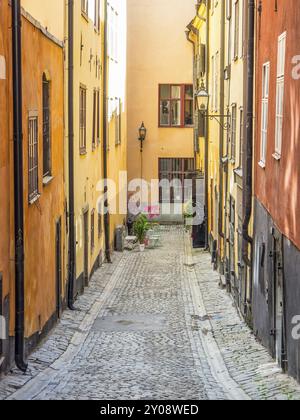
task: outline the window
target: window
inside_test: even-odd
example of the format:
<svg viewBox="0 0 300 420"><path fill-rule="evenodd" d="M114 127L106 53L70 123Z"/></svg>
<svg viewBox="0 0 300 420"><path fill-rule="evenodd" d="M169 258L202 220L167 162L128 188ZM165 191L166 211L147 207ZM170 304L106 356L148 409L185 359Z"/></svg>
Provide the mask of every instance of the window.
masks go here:
<svg viewBox="0 0 300 420"><path fill-rule="evenodd" d="M94 26L97 31L100 31L100 0L94 0Z"/></svg>
<svg viewBox="0 0 300 420"><path fill-rule="evenodd" d="M282 146L283 119L283 115L284 109L283 107L284 103L284 94L285 68L286 46L286 32L279 37L278 44L278 51L277 74L276 102L276 118L275 141L275 153L274 158L281 158Z"/></svg>
<svg viewBox="0 0 300 420"><path fill-rule="evenodd" d="M237 106L235 103L232 107L232 113L231 132L231 160L234 161L236 160L236 143L237 125Z"/></svg>
<svg viewBox="0 0 300 420"><path fill-rule="evenodd" d="M119 98L117 101L117 107L115 113L115 145L120 145L121 143L121 101Z"/></svg>
<svg viewBox="0 0 300 420"><path fill-rule="evenodd" d="M243 169L243 158L244 136L244 113L242 108L240 111L240 141L239 160L239 168L242 169Z"/></svg>
<svg viewBox="0 0 300 420"><path fill-rule="evenodd" d="M168 187L171 186L171 188L167 189L160 186L160 203L164 203L168 202L175 203L182 203L187 201L192 198L191 195L190 185L184 181L187 179L190 181L190 173L194 171L195 167L195 163L194 159L186 158L160 158L159 161L159 180L161 184L165 181L169 182Z"/></svg>
<svg viewBox="0 0 300 420"><path fill-rule="evenodd" d="M96 131L98 146L100 143L100 91L98 88L97 93L97 99L96 97L97 103L97 113L96 120L97 124Z"/></svg>
<svg viewBox="0 0 300 420"><path fill-rule="evenodd" d="M267 145L268 131L268 126L269 104L269 92L270 70L270 63L263 64L262 92L262 100L261 123L261 137L260 158L260 162L261 166L264 166L266 162Z"/></svg>
<svg viewBox="0 0 300 420"><path fill-rule="evenodd" d="M88 16L88 0L81 0L81 9L82 13L86 16Z"/></svg>
<svg viewBox="0 0 300 420"><path fill-rule="evenodd" d="M211 101L212 106L212 110L213 112L217 112L219 108L219 80L220 74L219 70L220 66L219 59L219 52L217 52L212 58L212 79L211 83L212 87L212 103Z"/></svg>
<svg viewBox="0 0 300 420"><path fill-rule="evenodd" d="M92 145L92 149L94 150L96 147L96 142L97 124L97 91L98 90L94 89L93 96L93 126Z"/></svg>
<svg viewBox="0 0 300 420"><path fill-rule="evenodd" d="M159 122L159 127L191 127L193 124L193 85L173 85L165 84L159 86L159 105L160 109Z"/></svg>
<svg viewBox="0 0 300 420"><path fill-rule="evenodd" d="M239 0L236 0L235 5L235 17L234 36L234 58L235 60L238 58L239 54L239 50L240 34L239 26L240 14L240 7Z"/></svg>
<svg viewBox="0 0 300 420"><path fill-rule="evenodd" d="M91 253L93 253L95 248L95 210L93 210L91 214Z"/></svg>
<svg viewBox="0 0 300 420"><path fill-rule="evenodd" d="M42 82L43 84L43 177L47 177L51 175L51 150L50 117L50 83L45 74L44 73Z"/></svg>
<svg viewBox="0 0 300 420"><path fill-rule="evenodd" d="M39 195L38 180L38 114L35 112L29 112L28 129L28 168L29 190L28 194L29 196L29 202L33 202Z"/></svg>
<svg viewBox="0 0 300 420"><path fill-rule="evenodd" d="M82 86L81 85L80 90L79 110L80 112L80 128L79 137L80 153L85 155L86 151L86 88Z"/></svg>

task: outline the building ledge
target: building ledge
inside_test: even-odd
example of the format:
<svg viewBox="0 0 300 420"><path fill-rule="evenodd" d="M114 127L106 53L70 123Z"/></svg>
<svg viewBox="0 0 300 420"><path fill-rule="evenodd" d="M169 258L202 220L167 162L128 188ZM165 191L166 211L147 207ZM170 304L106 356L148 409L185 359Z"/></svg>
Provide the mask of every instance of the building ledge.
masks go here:
<svg viewBox="0 0 300 420"><path fill-rule="evenodd" d="M43 179L43 185L44 187L50 184L54 178L53 176L45 176Z"/></svg>
<svg viewBox="0 0 300 420"><path fill-rule="evenodd" d="M40 199L41 195L42 194L37 194L34 198L29 201L29 204L30 206L34 204Z"/></svg>
<svg viewBox="0 0 300 420"><path fill-rule="evenodd" d="M272 155L275 160L280 161L281 159L281 154L277 152L276 152Z"/></svg>

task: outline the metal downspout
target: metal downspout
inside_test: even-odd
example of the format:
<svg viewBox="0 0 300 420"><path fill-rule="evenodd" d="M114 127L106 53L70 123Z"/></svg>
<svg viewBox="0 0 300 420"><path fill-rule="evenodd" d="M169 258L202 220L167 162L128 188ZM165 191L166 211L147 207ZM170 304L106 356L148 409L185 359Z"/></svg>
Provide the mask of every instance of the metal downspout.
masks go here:
<svg viewBox="0 0 300 420"><path fill-rule="evenodd" d="M224 177L223 176L223 162L224 140L224 117L221 117L220 122L221 122L219 134L219 174L220 178L219 183L219 192L220 196L219 201L219 224L218 222L219 236L220 238L224 239L225 237L223 230L223 212L226 207L226 203L227 197L225 197L225 207L223 204L224 193L223 188ZM224 55L225 47L225 28L224 24L225 20L225 3L224 0L221 4L221 28L220 51L220 109L223 113L225 101L224 88L224 69L225 59ZM220 245L220 258L221 256L221 243Z"/></svg>
<svg viewBox="0 0 300 420"><path fill-rule="evenodd" d="M68 5L68 135L69 157L69 273L68 296L68 305L69 309L74 310L74 288L76 272L75 251L76 244L75 241L75 219L74 196L74 44L74 0L69 0Z"/></svg>
<svg viewBox="0 0 300 420"><path fill-rule="evenodd" d="M107 22L107 0L104 0L104 37L103 60L103 166L104 188L105 201L104 204L105 209L104 220L105 242L105 254L107 263L111 263L110 242L110 221L109 214L108 191L108 186L107 179L108 173L107 140L107 98L107 68L108 64L107 59L107 31L108 27Z"/></svg>
<svg viewBox="0 0 300 420"><path fill-rule="evenodd" d="M243 179L244 199L244 207L245 211L243 225L243 259L246 265L251 268L252 264L253 244L253 238L250 237L249 232L249 227L252 214L252 198L253 168L253 126L254 86L254 59L255 15L255 0L249 0L248 5L248 23L249 27L248 32L247 71L247 97L246 106L247 110L246 139L244 151L244 169L245 171ZM251 248L251 256L249 260L249 244ZM252 280L250 287L251 287L250 296L252 296Z"/></svg>
<svg viewBox="0 0 300 420"><path fill-rule="evenodd" d="M14 156L14 208L15 230L15 327L15 362L17 366L21 371L26 372L28 366L25 361L24 324L24 316L25 312L24 307L24 211L23 166L23 138L22 115L23 108L22 97L22 56L21 33L21 9L20 0L12 0L12 51L13 55L12 59L13 63L13 122Z"/></svg>

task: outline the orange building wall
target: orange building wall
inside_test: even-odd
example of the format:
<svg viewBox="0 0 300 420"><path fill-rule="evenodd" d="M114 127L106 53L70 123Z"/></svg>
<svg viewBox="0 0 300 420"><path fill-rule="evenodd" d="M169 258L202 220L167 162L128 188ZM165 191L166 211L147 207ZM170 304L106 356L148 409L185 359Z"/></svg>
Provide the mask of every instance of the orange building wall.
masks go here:
<svg viewBox="0 0 300 420"><path fill-rule="evenodd" d="M262 16L257 15L257 47L258 51L256 73L257 77L256 84L256 95L257 99L256 108L257 121L256 130L255 159L255 196L260 201L270 214L277 225L278 229L300 249L300 226L299 222L300 216L300 168L299 164L300 148L300 79L292 77L296 64L291 63L294 58L299 55L300 35L299 23L300 19L300 12L299 1L288 1L282 0L278 1L278 12L274 11L274 1L270 0L263 1ZM287 42L285 76L284 118L283 131L282 155L279 161L272 156L275 151L275 129L276 95L277 57L277 47L278 37L287 30ZM267 157L265 168L261 168L258 163L260 159L261 131L262 68L265 62L270 62L270 84Z"/></svg>
<svg viewBox="0 0 300 420"><path fill-rule="evenodd" d="M10 248L12 241L10 241L11 232L10 228L12 221L10 213L11 209L10 198L10 190L12 181L10 175L10 145L9 128L11 124L11 116L9 100L10 78L9 41L9 37L11 33L8 29L10 25L10 9L7 1L1 1L0 4L0 92L0 108L1 112L0 125L0 189L1 193L0 208L0 272L3 277L3 285L2 294L3 300L10 294Z"/></svg>
<svg viewBox="0 0 300 420"><path fill-rule="evenodd" d="M40 332L56 310L56 275L55 238L56 222L62 216L62 246L65 246L64 234L66 225L64 213L65 196L64 191L64 145L63 141L64 135L63 119L64 109L63 51L61 47L49 39L39 30L30 23L27 19L23 18L22 29L23 100L24 163L24 195L25 227L24 235L25 245L25 337L30 337L34 334ZM39 137L39 185L40 199L34 204L28 205L28 115L29 111L38 111ZM51 130L52 171L53 179L47 186L43 187L43 172L42 101L42 76L45 71L49 74L51 81ZM64 256L65 254L62 250L63 284L66 277ZM63 298L65 294L65 284L61 285Z"/></svg>

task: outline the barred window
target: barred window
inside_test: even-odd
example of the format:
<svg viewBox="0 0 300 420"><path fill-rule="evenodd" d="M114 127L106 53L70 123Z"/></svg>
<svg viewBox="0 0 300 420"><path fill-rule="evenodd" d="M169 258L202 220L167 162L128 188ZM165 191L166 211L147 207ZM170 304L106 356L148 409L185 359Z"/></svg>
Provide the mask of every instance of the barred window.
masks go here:
<svg viewBox="0 0 300 420"><path fill-rule="evenodd" d="M30 112L28 122L28 182L29 191L28 194L29 202L33 201L37 198L39 194L38 183L38 112Z"/></svg>
<svg viewBox="0 0 300 420"><path fill-rule="evenodd" d="M81 85L80 90L80 99L79 103L80 121L79 143L80 149L80 153L85 155L86 151L86 96L87 92L85 87Z"/></svg>
<svg viewBox="0 0 300 420"><path fill-rule="evenodd" d="M51 137L50 132L51 134L50 119L50 83L47 79L45 74L43 74L43 176L45 177L51 175Z"/></svg>

